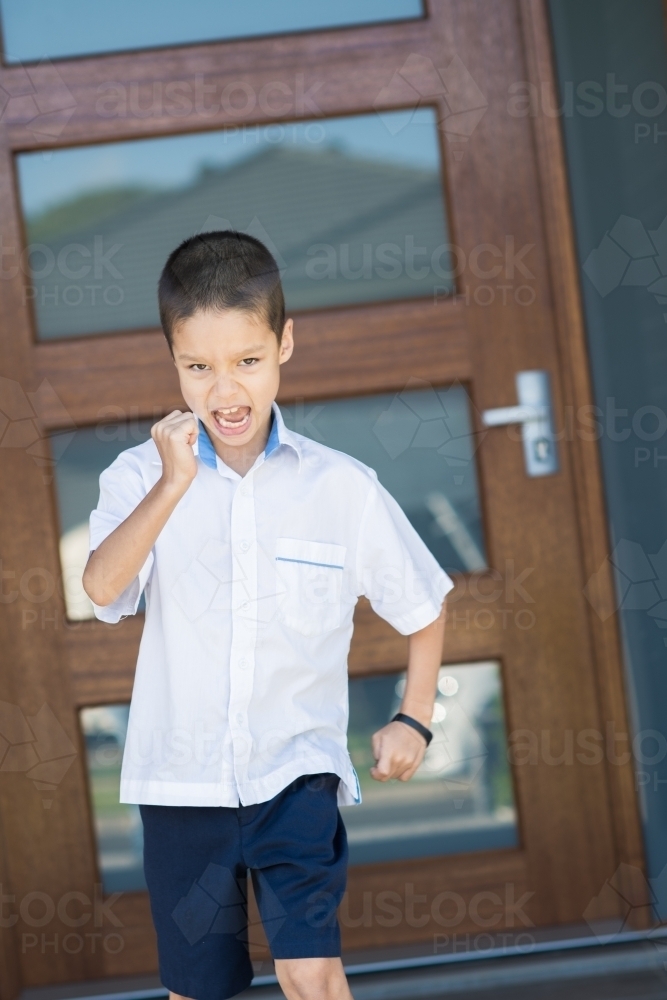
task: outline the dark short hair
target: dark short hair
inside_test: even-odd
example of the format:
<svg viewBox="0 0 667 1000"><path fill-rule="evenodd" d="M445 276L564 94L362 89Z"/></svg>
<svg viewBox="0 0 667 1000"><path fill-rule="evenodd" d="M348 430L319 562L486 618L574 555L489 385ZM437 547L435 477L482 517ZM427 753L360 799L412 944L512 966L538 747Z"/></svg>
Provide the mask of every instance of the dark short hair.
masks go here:
<svg viewBox="0 0 667 1000"><path fill-rule="evenodd" d="M170 348L175 325L199 311L233 309L243 310L261 316L275 333L280 344L285 320L284 298L278 265L268 248L258 239L246 233L233 230L203 232L184 240L169 256L161 274L158 285L158 300L161 325Z"/></svg>

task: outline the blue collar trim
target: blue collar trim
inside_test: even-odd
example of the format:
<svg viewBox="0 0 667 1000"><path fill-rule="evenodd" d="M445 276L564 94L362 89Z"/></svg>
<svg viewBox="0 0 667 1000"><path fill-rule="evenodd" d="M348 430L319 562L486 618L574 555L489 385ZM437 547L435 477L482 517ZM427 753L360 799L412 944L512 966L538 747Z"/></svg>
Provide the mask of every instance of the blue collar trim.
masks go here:
<svg viewBox="0 0 667 1000"><path fill-rule="evenodd" d="M280 444L278 424L278 420L277 420L274 412L272 412L272 422L270 431L265 450L265 458L267 458Z"/></svg>
<svg viewBox="0 0 667 1000"><path fill-rule="evenodd" d="M204 464L213 469L217 469L217 456L209 435L202 421L198 418L199 429L198 444L198 450L199 456Z"/></svg>

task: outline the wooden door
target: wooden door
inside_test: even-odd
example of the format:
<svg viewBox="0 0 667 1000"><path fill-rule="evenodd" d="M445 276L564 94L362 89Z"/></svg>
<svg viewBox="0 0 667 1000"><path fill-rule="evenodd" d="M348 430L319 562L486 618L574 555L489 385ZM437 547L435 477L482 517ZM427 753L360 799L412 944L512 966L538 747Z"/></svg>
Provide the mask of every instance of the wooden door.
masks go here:
<svg viewBox="0 0 667 1000"><path fill-rule="evenodd" d="M481 440L475 454L489 571L456 578L442 663L499 662L509 745L537 739L537 755L510 754L513 794L518 816L517 846L352 867L343 931L346 949L422 942L428 951L446 926L462 933L518 927L511 901L528 895L522 909L533 927L618 915L620 896L602 889L613 875L641 901L642 852L630 763L611 763L608 754L578 754L581 733L628 732L615 618L594 613L584 587L598 608L613 608L612 582L604 566L606 531L596 442L576 422L591 400L558 121L519 96L553 87L548 25L542 0L428 0L425 18L416 21L58 62L57 70L73 99L66 125L53 137L27 127L35 112L29 101L12 100L1 122L0 207L4 244L22 247L23 227L13 157L21 151L176 134L240 124L221 106L208 117L104 117L97 111L100 89L113 80L135 81L142 104L154 87L198 72L219 89L240 77L258 91L269 81L318 80L318 104L325 117L428 105L438 113L444 194L452 239L467 257L454 295L303 311L294 315L298 349L283 374L280 403L402 392L413 378L439 388L462 382L472 402L471 417ZM3 767L1 785L3 890L20 902L37 892L25 913L45 913L44 927L22 915L1 925L4 996L15 997L19 986L155 971L155 943L146 893L123 893L101 931L118 933L122 946L62 948L82 899L92 900L99 877L78 710L82 706L128 702L143 619L138 615L111 629L99 622L68 625L62 593L39 580L59 577L57 524L47 436L121 411L146 420L182 404L163 335L156 328L38 341L21 271L1 281L3 406L15 437L2 441L3 681L5 720L35 719L45 702L67 734L56 758L75 757L47 809L22 774ZM482 434L481 411L516 403L515 373L543 369L551 375L560 464L557 475L528 478L518 435L497 428ZM404 668L407 642L361 604L349 663L352 676L388 674ZM444 922L433 917L432 901L447 890L463 901L462 917L453 921L441 897ZM12 96L27 93L24 68L4 67L0 84ZM386 892L397 894L401 917L392 923L375 904ZM530 616L516 620L523 571L529 571ZM31 86L48 93L52 66L31 66ZM434 70L461 65L466 72L449 74L450 89L434 85ZM404 917L408 892L424 900L419 920ZM258 105L247 113L247 125L267 120ZM39 894L57 902L74 893L53 915ZM359 918L370 892L371 919ZM412 60L412 74L397 72Z"/></svg>

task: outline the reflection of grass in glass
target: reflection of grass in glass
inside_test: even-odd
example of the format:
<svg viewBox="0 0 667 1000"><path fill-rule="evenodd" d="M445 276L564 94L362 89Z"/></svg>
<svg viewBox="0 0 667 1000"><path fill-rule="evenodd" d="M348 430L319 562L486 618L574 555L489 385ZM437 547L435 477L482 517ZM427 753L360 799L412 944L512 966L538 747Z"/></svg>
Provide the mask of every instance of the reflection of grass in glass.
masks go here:
<svg viewBox="0 0 667 1000"><path fill-rule="evenodd" d="M366 734L355 733L349 735L348 744L351 758L358 775L360 784L363 789L375 785L376 783L369 773L370 768L374 765L375 761L372 751L370 733Z"/></svg>
<svg viewBox="0 0 667 1000"><path fill-rule="evenodd" d="M95 814L99 816L102 812L109 813L116 813L125 811L122 803L119 802L120 786L120 768L91 768L89 772L91 792Z"/></svg>
<svg viewBox="0 0 667 1000"><path fill-rule="evenodd" d="M506 753L506 740L502 701L498 691L480 713L477 723L487 751L484 770L493 810L503 807L514 807L510 773Z"/></svg>
<svg viewBox="0 0 667 1000"><path fill-rule="evenodd" d="M388 721L395 696L395 686L400 674L375 676L355 679L350 683L350 719L348 731L348 747L351 758L358 775L362 790L378 785L368 772L375 762L372 750L371 736Z"/></svg>
<svg viewBox="0 0 667 1000"><path fill-rule="evenodd" d="M105 892L145 890L142 853L143 835L138 808L135 804L120 803L120 784L123 750L123 738L124 706L112 706L116 711L115 718L91 711L90 716L83 715L88 784L96 838L98 865Z"/></svg>
<svg viewBox="0 0 667 1000"><path fill-rule="evenodd" d="M494 807L496 809L503 807L514 808L514 802L509 770L505 768L505 771L496 773L495 778L492 788Z"/></svg>
<svg viewBox="0 0 667 1000"><path fill-rule="evenodd" d="M37 215L28 219L27 223L29 242L47 243L61 238L68 233L95 225L99 225L108 219L112 220L121 213L132 208L140 201L154 193L153 189L135 185L122 187L109 187L81 194L56 204Z"/></svg>
<svg viewBox="0 0 667 1000"><path fill-rule="evenodd" d="M120 749L115 740L106 739L99 740L89 739L87 746L88 777L95 823L101 833L106 821L121 819L129 814L128 806L120 802L120 784L121 762Z"/></svg>

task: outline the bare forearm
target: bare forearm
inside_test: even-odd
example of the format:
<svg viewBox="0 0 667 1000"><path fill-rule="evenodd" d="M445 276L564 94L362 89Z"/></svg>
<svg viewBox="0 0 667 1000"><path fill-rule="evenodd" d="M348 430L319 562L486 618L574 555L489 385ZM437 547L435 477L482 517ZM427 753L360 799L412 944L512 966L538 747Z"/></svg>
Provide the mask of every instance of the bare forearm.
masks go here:
<svg viewBox="0 0 667 1000"><path fill-rule="evenodd" d="M83 575L83 586L90 599L99 606L105 606L113 602L136 577L147 558L159 534L185 491L181 485L175 485L160 479L133 511L100 545L91 555Z"/></svg>
<svg viewBox="0 0 667 1000"><path fill-rule="evenodd" d="M443 604L439 617L423 629L410 635L409 640L409 652L406 685L401 704L401 711L411 716L427 726L431 723L436 690L438 673L441 664L445 623L445 604Z"/></svg>

